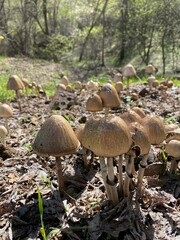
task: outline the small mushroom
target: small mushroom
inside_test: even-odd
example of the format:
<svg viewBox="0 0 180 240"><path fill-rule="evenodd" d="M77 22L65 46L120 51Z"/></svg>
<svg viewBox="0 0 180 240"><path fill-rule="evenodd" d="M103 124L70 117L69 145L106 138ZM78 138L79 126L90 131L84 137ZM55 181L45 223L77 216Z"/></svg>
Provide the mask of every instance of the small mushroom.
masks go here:
<svg viewBox="0 0 180 240"><path fill-rule="evenodd" d="M80 144L72 128L68 122L65 118L59 115L53 115L47 119L43 124L38 133L32 145L32 148L35 153L44 156L54 156L56 159L57 170L58 176L59 192L62 193L64 188L64 179L63 177L61 161L62 161L61 156L63 156L75 153L79 147Z"/></svg>
<svg viewBox="0 0 180 240"><path fill-rule="evenodd" d="M117 83L116 81L115 88L118 94L120 94L121 91L123 91L123 83L120 81L118 81Z"/></svg>
<svg viewBox="0 0 180 240"><path fill-rule="evenodd" d="M113 81L116 82L123 82L123 75L120 73L116 73L114 76Z"/></svg>
<svg viewBox="0 0 180 240"><path fill-rule="evenodd" d="M166 144L165 151L168 155L173 157L172 161L171 159L170 173L174 174L176 172L178 164L178 162L180 159L180 140L171 140Z"/></svg>
<svg viewBox="0 0 180 240"><path fill-rule="evenodd" d="M102 111L103 109L103 103L101 98L98 94L94 94L88 98L86 104L86 110L90 112L95 112Z"/></svg>
<svg viewBox="0 0 180 240"><path fill-rule="evenodd" d="M120 118L124 120L127 125L129 125L133 122L136 122L141 123L142 119L135 111L130 110L130 111L122 113L121 115L120 113Z"/></svg>
<svg viewBox="0 0 180 240"><path fill-rule="evenodd" d="M81 90L82 88L83 87L81 82L80 81L76 81L75 83L75 87L73 87L77 90Z"/></svg>
<svg viewBox="0 0 180 240"><path fill-rule="evenodd" d="M152 86L153 82L157 79L152 75L150 75L147 80L149 87L150 91L152 91Z"/></svg>
<svg viewBox="0 0 180 240"><path fill-rule="evenodd" d="M98 90L98 95L100 96L102 100L103 106L105 109L105 111L106 115L108 113L110 108L119 107L120 105L120 99L115 88L112 84L108 83L106 84L100 88L99 92Z"/></svg>
<svg viewBox="0 0 180 240"><path fill-rule="evenodd" d="M67 76L63 76L61 79L61 83L65 85L66 86L68 86L70 84L69 80Z"/></svg>
<svg viewBox="0 0 180 240"><path fill-rule="evenodd" d="M21 103L19 94L20 90L24 89L24 85L20 78L16 75L11 76L8 80L7 85L7 89L10 90L14 90L16 95L17 100L20 113L22 110Z"/></svg>
<svg viewBox="0 0 180 240"><path fill-rule="evenodd" d="M148 64L145 68L145 72L150 75L155 73L155 69L153 65L152 64Z"/></svg>
<svg viewBox="0 0 180 240"><path fill-rule="evenodd" d="M136 76L136 71L134 67L132 66L134 65L128 64L124 67L123 72L123 76L127 78L127 89L129 93L129 81L131 77Z"/></svg>
<svg viewBox="0 0 180 240"><path fill-rule="evenodd" d="M7 104L3 103L5 104L0 104L0 117L5 118L5 126L9 133L8 121L8 118L11 118L13 115L13 111L11 107Z"/></svg>
<svg viewBox="0 0 180 240"><path fill-rule="evenodd" d="M176 128L176 129L169 131L168 132L167 136L166 137L166 141L167 143L172 140L180 140L180 128Z"/></svg>
<svg viewBox="0 0 180 240"><path fill-rule="evenodd" d="M142 108L137 107L133 107L131 110L135 112L142 118L144 118L146 115Z"/></svg>
<svg viewBox="0 0 180 240"><path fill-rule="evenodd" d="M4 145L6 145L5 142L5 137L7 136L8 132L6 128L4 127L6 126L0 125L0 138L2 138L2 141Z"/></svg>

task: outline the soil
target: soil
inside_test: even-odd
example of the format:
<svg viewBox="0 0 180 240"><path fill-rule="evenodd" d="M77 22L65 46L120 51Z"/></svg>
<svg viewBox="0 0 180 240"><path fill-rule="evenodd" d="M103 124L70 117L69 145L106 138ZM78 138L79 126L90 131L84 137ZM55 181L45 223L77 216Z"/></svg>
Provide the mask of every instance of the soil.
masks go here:
<svg viewBox="0 0 180 240"><path fill-rule="evenodd" d="M49 239L64 239L91 240L120 239L159 240L180 239L180 168L176 174L170 174L169 169L171 157L167 157L167 166L164 162L161 145L152 146L148 164L148 168L152 164L161 164L166 166L165 171L156 171L157 167L153 168L143 179L143 193L141 198L137 199L136 194L137 190L136 185L137 180L135 174L133 178L134 184L127 199L120 196L119 203L115 206L108 200L102 180L98 155L91 162L91 154L87 150L89 169L84 169L81 147L76 154L63 157L63 173L65 181L64 195L59 197L55 159L51 156L47 157L37 156L31 148L31 144L44 121L53 113L62 115L68 120L74 130L81 123L86 121L93 115L85 110L86 102L91 93L87 91L83 94L76 90L72 93L62 92L57 93L56 98L52 96L48 98L33 91L29 96L22 94L21 99L23 111L19 112L16 99L7 102L13 109L13 118L8 119L9 133L6 139L6 146L0 144L0 239L4 240L9 239L17 240L38 239L43 239L41 232L42 223L40 217L38 201L38 188L40 191L43 202L43 220L45 231ZM109 114L120 116L119 115L135 106L141 107L146 114L153 114L163 119L166 124L174 123L180 126L180 87L174 87L167 90L167 94L163 95L155 90L150 93L147 84L130 85L131 92L141 93L139 99L134 101L127 94L126 88L120 95L122 105L115 109L111 109ZM114 166L117 170L117 161L115 157ZM1 125L5 120L1 119Z"/></svg>

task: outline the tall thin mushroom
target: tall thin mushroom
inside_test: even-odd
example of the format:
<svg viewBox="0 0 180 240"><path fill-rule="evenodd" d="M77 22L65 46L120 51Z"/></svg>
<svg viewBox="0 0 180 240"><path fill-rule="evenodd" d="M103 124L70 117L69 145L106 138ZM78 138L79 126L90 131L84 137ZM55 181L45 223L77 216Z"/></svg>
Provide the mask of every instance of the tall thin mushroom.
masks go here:
<svg viewBox="0 0 180 240"><path fill-rule="evenodd" d="M65 118L59 115L53 115L47 119L42 126L39 131L32 145L32 148L34 152L40 155L45 156L53 156L56 158L56 162L58 177L59 192L63 194L64 184L64 180L62 170L62 166L61 162L62 160L61 156L63 156L75 153L79 147L80 144L72 128L68 122Z"/></svg>

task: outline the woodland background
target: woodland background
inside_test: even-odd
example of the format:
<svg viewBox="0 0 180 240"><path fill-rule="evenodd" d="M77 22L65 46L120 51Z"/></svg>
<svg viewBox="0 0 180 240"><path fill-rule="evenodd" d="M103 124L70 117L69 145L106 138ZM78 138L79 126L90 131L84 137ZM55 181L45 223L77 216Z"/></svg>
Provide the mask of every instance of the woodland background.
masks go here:
<svg viewBox="0 0 180 240"><path fill-rule="evenodd" d="M159 74L164 75L170 73L179 73L180 67L178 64L180 56L180 0L150 0L57 0L0 0L0 54L7 56L15 56L20 55L65 63L71 65L85 65L90 67L105 66L119 67L131 61L140 70L149 63L153 63L156 67L160 69Z"/></svg>

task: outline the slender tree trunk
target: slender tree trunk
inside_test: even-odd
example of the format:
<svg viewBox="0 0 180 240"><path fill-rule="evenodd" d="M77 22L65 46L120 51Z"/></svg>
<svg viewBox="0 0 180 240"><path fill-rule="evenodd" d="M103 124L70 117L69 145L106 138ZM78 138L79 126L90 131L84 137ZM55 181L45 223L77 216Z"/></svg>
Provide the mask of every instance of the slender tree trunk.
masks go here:
<svg viewBox="0 0 180 240"><path fill-rule="evenodd" d="M165 75L166 69L166 63L165 48L165 42L166 32L166 28L162 36L161 43L162 55L163 69L163 77Z"/></svg>
<svg viewBox="0 0 180 240"><path fill-rule="evenodd" d="M47 0L43 0L43 14L44 18L45 30L46 35L49 35L48 21L47 12Z"/></svg>

